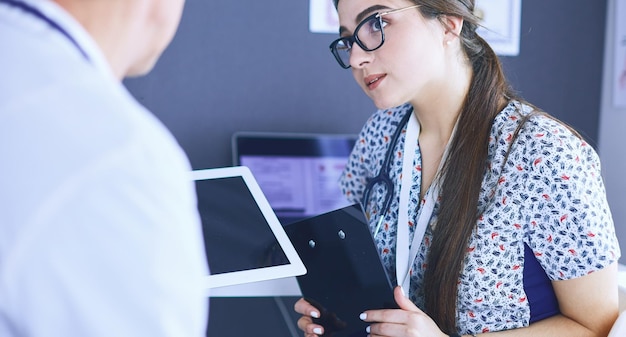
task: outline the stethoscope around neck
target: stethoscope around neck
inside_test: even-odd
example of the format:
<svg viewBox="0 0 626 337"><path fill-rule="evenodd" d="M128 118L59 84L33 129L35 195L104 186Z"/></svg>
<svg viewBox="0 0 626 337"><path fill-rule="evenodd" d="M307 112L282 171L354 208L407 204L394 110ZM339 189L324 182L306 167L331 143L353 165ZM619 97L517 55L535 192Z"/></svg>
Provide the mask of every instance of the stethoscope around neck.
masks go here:
<svg viewBox="0 0 626 337"><path fill-rule="evenodd" d="M0 3L4 3L8 5L13 7L18 8L45 22L58 32L68 39L79 51L88 62L90 60L88 55L73 37L61 26L56 22L47 16L38 9L24 2L15 0L0 0Z"/></svg>
<svg viewBox="0 0 626 337"><path fill-rule="evenodd" d="M393 135L386 153L385 158L378 175L369 179L364 190L362 206L367 212L367 206L371 204L371 194L376 186L381 185L386 189L382 204L383 208L379 211L378 218L373 235L377 236L384 218L390 207L394 192L394 185L389 175L389 171L399 137L406 124L406 132L402 160L402 171L400 184L396 241L396 278L399 285L408 290L410 286L410 276L412 272L412 266L420 250L421 243L434 212L435 205L439 196L439 187L442 167L448 155L450 139L448 141L438 167L435 180L431 184L425 195L420 201L415 220L409 219L409 210L411 189L414 166L414 155L417 150L417 144L420 132L420 125L413 113L412 106L403 117ZM409 226L413 227L413 237L410 241ZM450 138L456 133L456 122ZM367 213L369 217L373 215L371 211Z"/></svg>
<svg viewBox="0 0 626 337"><path fill-rule="evenodd" d="M391 162L394 156L394 152L400 135L407 124L413 112L413 108L411 107L400 121L392 137L389 146L385 155L383 163L377 175L368 179L364 190L361 204L363 209L367 211L367 206L370 202L371 194L375 186L381 185L386 189L382 204L382 208L378 211L378 219L373 234L375 238L377 236L386 213L389 210L394 192L394 184L391 179L389 170ZM369 218L374 214L368 213Z"/></svg>

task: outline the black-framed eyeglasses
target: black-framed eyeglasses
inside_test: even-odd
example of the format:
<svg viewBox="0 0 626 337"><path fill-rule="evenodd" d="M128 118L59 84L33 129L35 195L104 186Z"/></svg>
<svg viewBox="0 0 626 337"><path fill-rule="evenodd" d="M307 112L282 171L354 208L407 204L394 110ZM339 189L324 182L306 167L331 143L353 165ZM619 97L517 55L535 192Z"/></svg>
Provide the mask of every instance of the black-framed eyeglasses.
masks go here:
<svg viewBox="0 0 626 337"><path fill-rule="evenodd" d="M358 24L352 36L342 37L332 42L329 47L332 53L341 67L345 69L350 68L350 57L353 44L356 43L362 50L369 52L379 49L384 43L385 39L384 28L386 24L382 18L383 16L399 12L413 8L419 7L421 5L414 5L402 8L390 10L385 12L377 13L370 15Z"/></svg>

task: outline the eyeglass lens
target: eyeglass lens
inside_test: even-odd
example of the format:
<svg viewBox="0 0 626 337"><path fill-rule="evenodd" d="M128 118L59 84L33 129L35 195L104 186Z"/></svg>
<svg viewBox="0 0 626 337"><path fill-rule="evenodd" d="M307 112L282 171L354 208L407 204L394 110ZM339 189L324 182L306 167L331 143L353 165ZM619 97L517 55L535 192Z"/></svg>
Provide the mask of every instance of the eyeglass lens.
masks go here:
<svg viewBox="0 0 626 337"><path fill-rule="evenodd" d="M380 15L374 14L363 21L358 25L353 36L341 38L335 41L331 46L333 53L342 67L347 68L350 66L350 56L353 43L357 43L359 47L366 51L372 51L381 47L384 41L383 22Z"/></svg>

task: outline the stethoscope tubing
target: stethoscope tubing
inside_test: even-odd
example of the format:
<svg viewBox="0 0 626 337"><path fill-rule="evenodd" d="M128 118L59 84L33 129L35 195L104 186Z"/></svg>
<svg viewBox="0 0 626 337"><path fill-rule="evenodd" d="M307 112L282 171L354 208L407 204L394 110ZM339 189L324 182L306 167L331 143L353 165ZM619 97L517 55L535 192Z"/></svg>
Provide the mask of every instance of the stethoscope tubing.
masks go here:
<svg viewBox="0 0 626 337"><path fill-rule="evenodd" d="M387 191L384 198L382 208L379 213L379 218L373 234L376 237L380 229L385 213L389 210L394 191L394 185L389 175L390 164L394 154L394 150L397 144L399 137L407 123L413 112L412 106L407 113L403 117L400 121L393 135L385 156L383 163L377 175L369 179L364 190L361 204L364 210L365 210L369 202L371 192L376 184L382 184L386 187Z"/></svg>

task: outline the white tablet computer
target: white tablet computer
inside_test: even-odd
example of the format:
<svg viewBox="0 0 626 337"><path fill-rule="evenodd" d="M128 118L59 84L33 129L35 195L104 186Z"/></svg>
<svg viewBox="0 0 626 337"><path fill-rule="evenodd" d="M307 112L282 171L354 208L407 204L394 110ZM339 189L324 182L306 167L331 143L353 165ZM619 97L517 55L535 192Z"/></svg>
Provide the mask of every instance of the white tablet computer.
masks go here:
<svg viewBox="0 0 626 337"><path fill-rule="evenodd" d="M207 260L211 273L206 280L207 289L302 275L306 273L306 269L249 169L243 166L197 170L192 171L192 178L195 182L198 202L198 208L202 223Z"/></svg>

